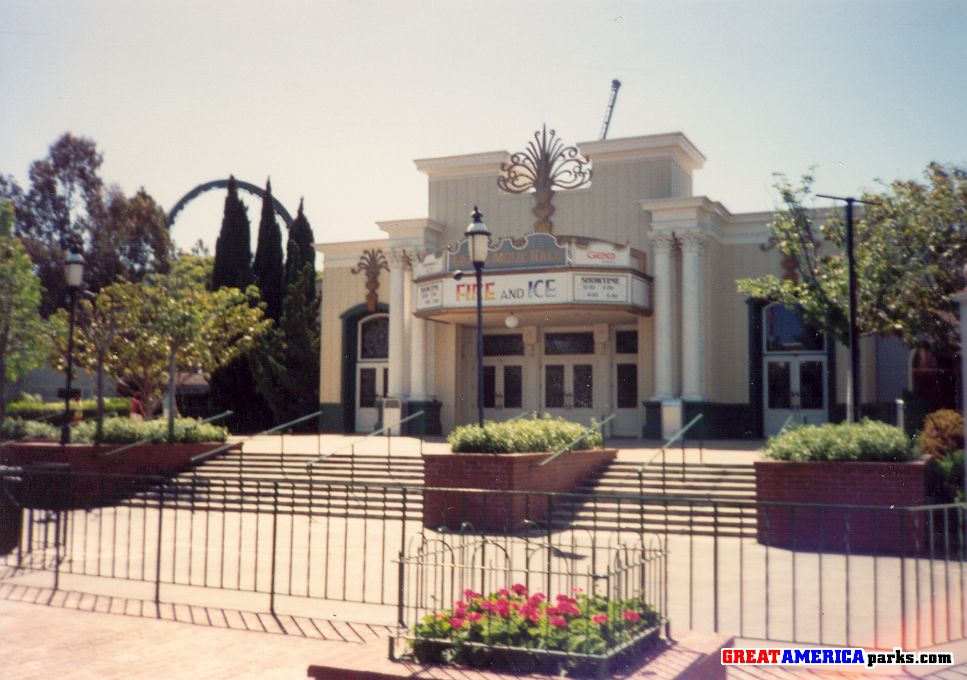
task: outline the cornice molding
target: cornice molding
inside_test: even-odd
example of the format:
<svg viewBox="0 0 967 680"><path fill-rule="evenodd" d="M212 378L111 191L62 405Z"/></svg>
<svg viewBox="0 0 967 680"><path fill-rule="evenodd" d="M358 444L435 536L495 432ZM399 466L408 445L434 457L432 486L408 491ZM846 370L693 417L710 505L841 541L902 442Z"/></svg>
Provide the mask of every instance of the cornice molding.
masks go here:
<svg viewBox="0 0 967 680"><path fill-rule="evenodd" d="M510 158L510 152L501 150L488 152L441 157L418 159L414 160L417 170L425 174L432 179L485 175L499 175L502 164L508 162Z"/></svg>
<svg viewBox="0 0 967 680"><path fill-rule="evenodd" d="M582 154L594 162L608 162L614 160L625 160L670 157L674 158L681 166L690 171L701 169L707 159L681 131L661 134L584 142L577 145Z"/></svg>

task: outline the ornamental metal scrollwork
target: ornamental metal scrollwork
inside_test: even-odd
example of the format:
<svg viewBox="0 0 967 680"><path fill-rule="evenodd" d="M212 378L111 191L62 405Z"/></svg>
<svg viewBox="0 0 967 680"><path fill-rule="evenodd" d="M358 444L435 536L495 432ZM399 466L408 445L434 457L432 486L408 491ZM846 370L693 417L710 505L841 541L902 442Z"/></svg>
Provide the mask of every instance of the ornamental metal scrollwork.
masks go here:
<svg viewBox="0 0 967 680"><path fill-rule="evenodd" d="M520 194L533 188L535 195L535 206L532 211L537 219L534 226L536 232L552 233L553 225L551 218L555 210L552 203L554 189L574 189L588 184L591 178L591 167L574 146L567 146L557 137L555 129L548 130L545 123L540 131L536 131L524 151L513 153L509 162L501 165L502 176L497 179L499 188L509 193Z"/></svg>
<svg viewBox="0 0 967 680"><path fill-rule="evenodd" d="M385 256L381 250L370 249L364 251L360 257L357 266L351 269L351 274L356 275L364 272L366 276L365 286L368 292L366 296L367 308L369 312L375 312L378 304L379 271L389 271L389 266Z"/></svg>

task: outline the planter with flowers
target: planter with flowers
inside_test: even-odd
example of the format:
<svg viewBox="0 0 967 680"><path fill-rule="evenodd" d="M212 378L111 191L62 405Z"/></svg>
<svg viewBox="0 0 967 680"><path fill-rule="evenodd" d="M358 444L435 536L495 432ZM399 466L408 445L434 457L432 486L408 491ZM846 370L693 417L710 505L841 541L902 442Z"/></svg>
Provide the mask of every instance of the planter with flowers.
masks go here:
<svg viewBox="0 0 967 680"><path fill-rule="evenodd" d="M425 484L427 488L424 505L424 526L434 529L445 527L455 530L468 525L483 531L512 531L525 520L542 521L553 507L551 493L568 492L615 458L617 450L603 448L603 437L593 421L590 428L560 419L534 417L498 423L487 421L482 428L477 425L458 426L448 437L453 453L423 455Z"/></svg>

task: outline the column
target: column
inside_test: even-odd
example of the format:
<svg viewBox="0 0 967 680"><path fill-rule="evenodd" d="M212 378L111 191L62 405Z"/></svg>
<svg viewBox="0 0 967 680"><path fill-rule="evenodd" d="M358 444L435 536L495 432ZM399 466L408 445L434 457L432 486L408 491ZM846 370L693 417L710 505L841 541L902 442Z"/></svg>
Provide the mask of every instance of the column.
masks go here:
<svg viewBox="0 0 967 680"><path fill-rule="evenodd" d="M389 329L389 346L388 350L389 367L388 394L393 397L402 398L404 390L405 350L405 278L404 274L405 264L401 251L393 251L389 255L390 280Z"/></svg>
<svg viewBox="0 0 967 680"><path fill-rule="evenodd" d="M411 254L405 251L403 255L404 263L404 279L403 283L404 297L404 336L404 346L402 376L402 394L409 396L412 390L411 373L415 351L413 347L413 325L416 320L413 314L415 304L413 300L413 280Z"/></svg>
<svg viewBox="0 0 967 680"><path fill-rule="evenodd" d="M705 294L704 259L705 235L698 232L686 232L679 235L682 252L682 333L683 399L691 401L704 401L706 397L705 382Z"/></svg>
<svg viewBox="0 0 967 680"><path fill-rule="evenodd" d="M421 318L413 316L411 320L410 369L410 380L409 391L410 399L416 401L425 401L427 397L426 380L427 335L426 333L427 321Z"/></svg>
<svg viewBox="0 0 967 680"><path fill-rule="evenodd" d="M672 398L675 394L675 369L677 362L674 344L673 323L673 271L671 258L674 245L674 236L670 233L652 233L653 281L654 370L655 382L655 394L651 400L660 401Z"/></svg>

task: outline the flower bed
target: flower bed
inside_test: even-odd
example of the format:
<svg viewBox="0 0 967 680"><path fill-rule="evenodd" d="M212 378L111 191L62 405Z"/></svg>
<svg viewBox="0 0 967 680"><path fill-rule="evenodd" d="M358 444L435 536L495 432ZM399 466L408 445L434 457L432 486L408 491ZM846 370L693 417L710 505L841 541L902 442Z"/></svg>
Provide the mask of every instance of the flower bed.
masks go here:
<svg viewBox="0 0 967 680"><path fill-rule="evenodd" d="M420 663L439 662L490 667L509 667L514 670L532 669L555 673L565 669L578 672L597 671L597 663L656 635L661 623L660 615L651 606L637 598L613 600L597 595L589 595L574 587L571 595L559 594L550 600L541 592L532 593L521 583L485 596L467 589L453 607L427 615L414 628L410 651Z"/></svg>

